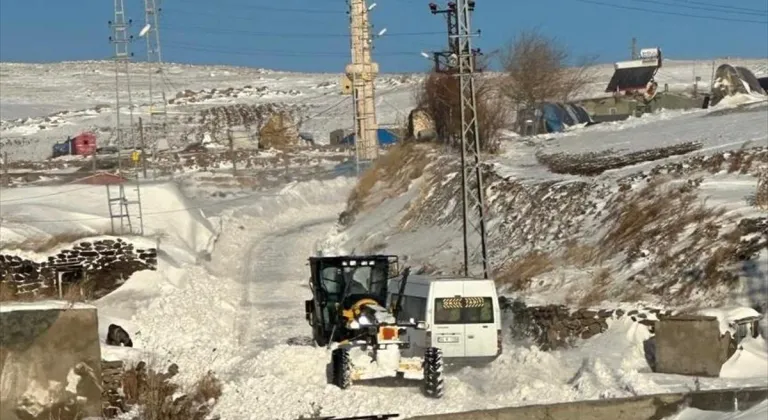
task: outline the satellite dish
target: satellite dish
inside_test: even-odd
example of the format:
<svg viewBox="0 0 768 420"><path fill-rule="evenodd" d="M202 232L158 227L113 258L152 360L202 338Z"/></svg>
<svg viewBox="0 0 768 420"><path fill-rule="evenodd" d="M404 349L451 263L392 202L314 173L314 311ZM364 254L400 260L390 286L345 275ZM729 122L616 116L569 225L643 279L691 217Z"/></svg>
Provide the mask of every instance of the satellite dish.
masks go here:
<svg viewBox="0 0 768 420"><path fill-rule="evenodd" d="M375 6L376 8L377 3L373 3L368 7L368 11L371 11Z"/></svg>
<svg viewBox="0 0 768 420"><path fill-rule="evenodd" d="M427 53L422 51L420 54L425 58L429 59L430 57L431 56Z"/></svg>
<svg viewBox="0 0 768 420"><path fill-rule="evenodd" d="M150 30L151 26L150 24L146 24L139 33L139 37L142 37Z"/></svg>
<svg viewBox="0 0 768 420"><path fill-rule="evenodd" d="M383 28L380 32L379 30L378 36L380 37L384 35L387 31L387 28Z"/></svg>

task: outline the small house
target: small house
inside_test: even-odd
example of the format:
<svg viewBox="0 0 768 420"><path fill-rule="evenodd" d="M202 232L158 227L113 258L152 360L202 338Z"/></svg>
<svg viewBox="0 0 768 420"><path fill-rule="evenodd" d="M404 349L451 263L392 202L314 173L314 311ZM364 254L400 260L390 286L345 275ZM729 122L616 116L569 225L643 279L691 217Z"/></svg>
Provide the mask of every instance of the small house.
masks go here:
<svg viewBox="0 0 768 420"><path fill-rule="evenodd" d="M97 151L97 143L95 134L91 132L84 132L73 138L69 138L63 142L54 144L53 149L52 157L56 157L68 155L91 156Z"/></svg>

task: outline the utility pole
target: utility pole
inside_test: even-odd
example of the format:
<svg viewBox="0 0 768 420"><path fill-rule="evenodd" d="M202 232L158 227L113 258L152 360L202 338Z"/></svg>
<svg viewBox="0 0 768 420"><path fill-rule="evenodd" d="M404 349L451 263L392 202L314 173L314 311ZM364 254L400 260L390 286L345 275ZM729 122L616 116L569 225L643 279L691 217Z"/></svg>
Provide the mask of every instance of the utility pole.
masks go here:
<svg viewBox="0 0 768 420"><path fill-rule="evenodd" d="M132 40L134 36L129 36L127 30L128 26L132 23L132 19L126 22L123 0L114 0L114 21L108 21L114 34L109 38L110 42L114 44L115 50L114 61L115 59L115 75L116 129L118 153L118 175L121 171L122 167L122 149L124 145L124 138L121 124L120 113L120 101L121 69L124 74L130 119L129 117L129 134L131 138L133 147L135 149L135 138L133 134L133 110L130 83L129 62L132 55L129 51L129 44Z"/></svg>
<svg viewBox="0 0 768 420"><path fill-rule="evenodd" d="M371 28L368 18L368 8L365 0L348 0L350 19L351 47L351 63L346 66L345 72L352 81L352 89L353 105L356 110L356 143L360 142L360 152L358 157L367 160L377 159L379 150L378 137L378 127L376 119L375 103L374 80L378 72L378 64L372 61L371 55L372 43Z"/></svg>
<svg viewBox="0 0 768 420"><path fill-rule="evenodd" d="M153 75L158 74L161 79L164 77L163 72L158 13L162 10L157 7L160 0L144 0L145 12L145 30L141 31L146 39L147 49L147 59L149 67L148 81L149 97L149 131L152 142L152 158L156 159L158 139L154 116L156 115L160 117L162 129L162 137L167 140L167 104L164 91L161 88L159 92L162 105L162 109L156 109L156 92L153 91ZM153 169L153 177L155 172Z"/></svg>
<svg viewBox="0 0 768 420"><path fill-rule="evenodd" d="M479 270L469 268L476 262L478 247L480 252L482 278L489 278L490 270L487 252L487 238L485 218L484 187L481 168L479 131L477 113L475 79L475 58L480 52L471 48L471 39L474 35L471 31L471 14L474 10L475 0L457 0L455 5L457 23L455 55L457 65L452 67L454 60L450 60L448 71L458 77L461 97L461 153L462 175L463 227L464 273L466 277L476 276ZM430 9L436 14L436 6L430 5ZM455 46L451 42L450 47Z"/></svg>
<svg viewBox="0 0 768 420"><path fill-rule="evenodd" d="M458 11L456 3L451 0L445 9L439 9L435 3L429 3L430 10L433 15L442 14L446 15L447 26L448 46L448 50L433 52L434 67L434 71L440 73L448 73L455 69L457 65L459 44L458 33Z"/></svg>
<svg viewBox="0 0 768 420"><path fill-rule="evenodd" d="M636 39L634 36L631 41L631 59L634 60L638 58L637 51L636 43Z"/></svg>

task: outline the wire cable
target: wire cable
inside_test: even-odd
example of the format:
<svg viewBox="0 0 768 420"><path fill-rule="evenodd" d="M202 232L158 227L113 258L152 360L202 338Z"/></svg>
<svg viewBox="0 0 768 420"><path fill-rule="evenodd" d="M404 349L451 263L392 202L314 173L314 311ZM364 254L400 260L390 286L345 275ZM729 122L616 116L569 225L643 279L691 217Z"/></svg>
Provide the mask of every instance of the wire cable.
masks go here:
<svg viewBox="0 0 768 420"><path fill-rule="evenodd" d="M185 25L182 27L172 25L168 25L163 28L171 32L184 33L191 31L202 33L217 34L228 34L245 35L257 37L296 38L321 38L325 37L332 38L350 38L350 33L303 33L285 32L281 33L261 31L253 31L236 29L189 26ZM385 39L391 37L419 36L436 35L444 35L444 32L433 31L429 32L387 32Z"/></svg>
<svg viewBox="0 0 768 420"><path fill-rule="evenodd" d="M222 49L211 45L189 44L181 42L165 43L164 48L178 49L207 52L228 55L259 56L257 55L272 56L304 57L308 56L327 57L348 57L350 53L334 52L304 51L270 50L253 49L245 50L232 50ZM398 51L375 52L375 55L382 56L418 56L415 52Z"/></svg>
<svg viewBox="0 0 768 420"><path fill-rule="evenodd" d="M154 215L168 214L193 210L200 210L219 206L219 205L242 200L257 197L281 197L287 195L284 193L271 194L265 193L255 193L247 195L219 201L203 205L194 206L175 209L151 212L142 212L142 218ZM41 223L68 223L85 221L106 220L110 219L110 216L95 216L93 217L87 217L72 219L42 220L21 220L13 218L2 218L4 223L32 224ZM318 175L340 173L336 168L314 172L311 175ZM290 186L287 191L291 190ZM278 170L282 168L274 168Z"/></svg>
<svg viewBox="0 0 768 420"><path fill-rule="evenodd" d="M23 201L33 200L35 199L42 198L59 195L87 189L95 187L93 186L86 186L84 187L75 188L63 191L60 191L52 193L29 197L25 197L12 199L0 200L0 203L16 202Z"/></svg>
<svg viewBox="0 0 768 420"><path fill-rule="evenodd" d="M721 8L726 9L747 11L752 12L764 14L768 14L768 9L760 9L750 8L732 5L721 5L713 3L701 1L691 0L670 0L680 3L684 3L696 5L700 5Z"/></svg>
<svg viewBox="0 0 768 420"><path fill-rule="evenodd" d="M639 11L664 15L705 19L743 23L755 23L764 25L768 25L768 21L763 21L712 16L698 15L692 14L658 10L629 6L619 5L593 0L575 0L580 2L585 3L621 9Z"/></svg>
<svg viewBox="0 0 768 420"><path fill-rule="evenodd" d="M736 10L720 9L711 6L699 5L693 5L677 3L671 3L667 1L653 0L630 0L632 1L642 3L655 4L672 7L704 11L711 11L721 13L727 13L763 17L768 17L768 11L764 12L760 12Z"/></svg>

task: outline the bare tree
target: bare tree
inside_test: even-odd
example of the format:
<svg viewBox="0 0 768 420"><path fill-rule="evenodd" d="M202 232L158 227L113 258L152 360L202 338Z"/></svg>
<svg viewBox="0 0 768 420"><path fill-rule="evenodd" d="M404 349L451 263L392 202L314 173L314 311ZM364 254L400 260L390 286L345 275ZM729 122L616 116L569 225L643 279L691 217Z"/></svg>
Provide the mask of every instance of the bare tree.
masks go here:
<svg viewBox="0 0 768 420"><path fill-rule="evenodd" d="M433 120L438 140L459 148L461 139L461 106L460 79L454 74L445 74L432 72L426 77L416 95L416 101L418 108L427 112ZM499 130L507 123L508 109L495 86L478 74L475 78L476 101L480 143L481 150L493 153L497 151L499 146L498 135Z"/></svg>
<svg viewBox="0 0 768 420"><path fill-rule="evenodd" d="M522 32L511 42L501 58L505 78L502 84L502 92L515 104L527 108L546 100L567 101L595 79L595 68L596 56L581 57L572 62L569 52L556 38L547 37L536 30Z"/></svg>

